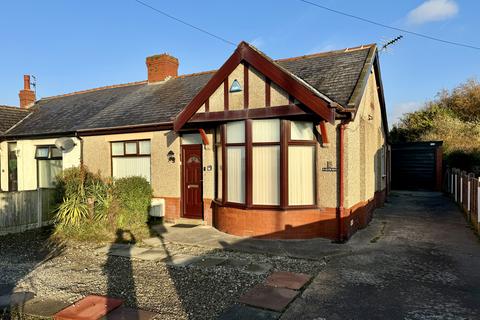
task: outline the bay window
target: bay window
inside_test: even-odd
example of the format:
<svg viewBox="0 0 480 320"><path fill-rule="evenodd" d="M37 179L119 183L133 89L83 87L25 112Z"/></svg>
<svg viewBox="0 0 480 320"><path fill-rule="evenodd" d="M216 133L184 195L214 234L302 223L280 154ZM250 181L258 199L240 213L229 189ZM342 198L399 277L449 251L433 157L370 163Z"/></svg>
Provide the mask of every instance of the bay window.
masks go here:
<svg viewBox="0 0 480 320"><path fill-rule="evenodd" d="M52 188L55 186L55 182L57 175L61 173L63 168L63 164L62 153L56 146L37 146L36 148L35 157L37 161L37 170L38 174L37 185L40 188Z"/></svg>
<svg viewBox="0 0 480 320"><path fill-rule="evenodd" d="M232 204L244 207L313 207L316 203L316 143L313 123L304 121L292 121L276 119L262 119L230 122L217 128L216 137L217 189L216 195L217 200L225 204Z"/></svg>
<svg viewBox="0 0 480 320"><path fill-rule="evenodd" d="M135 140L131 141L123 141L111 142L112 170L112 178L121 178L135 176L140 176L145 178L149 182L151 182L151 163L150 159L151 151L151 145L150 140Z"/></svg>

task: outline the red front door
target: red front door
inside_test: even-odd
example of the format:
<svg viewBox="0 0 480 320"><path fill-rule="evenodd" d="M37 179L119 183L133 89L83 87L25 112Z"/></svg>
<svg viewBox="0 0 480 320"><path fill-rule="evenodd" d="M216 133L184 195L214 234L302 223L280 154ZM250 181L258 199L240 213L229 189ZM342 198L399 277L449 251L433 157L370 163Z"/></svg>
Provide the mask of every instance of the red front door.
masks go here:
<svg viewBox="0 0 480 320"><path fill-rule="evenodd" d="M182 185L183 217L197 219L202 219L203 215L202 186L203 179L202 178L202 145L182 145Z"/></svg>

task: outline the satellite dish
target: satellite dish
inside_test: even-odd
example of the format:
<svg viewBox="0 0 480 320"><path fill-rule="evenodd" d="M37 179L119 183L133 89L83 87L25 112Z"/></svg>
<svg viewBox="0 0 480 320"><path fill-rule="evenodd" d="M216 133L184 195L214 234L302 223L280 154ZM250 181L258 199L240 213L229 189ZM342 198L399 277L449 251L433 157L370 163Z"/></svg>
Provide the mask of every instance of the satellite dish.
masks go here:
<svg viewBox="0 0 480 320"><path fill-rule="evenodd" d="M68 152L73 149L76 144L73 140L72 138L57 138L55 142L55 146L63 152Z"/></svg>

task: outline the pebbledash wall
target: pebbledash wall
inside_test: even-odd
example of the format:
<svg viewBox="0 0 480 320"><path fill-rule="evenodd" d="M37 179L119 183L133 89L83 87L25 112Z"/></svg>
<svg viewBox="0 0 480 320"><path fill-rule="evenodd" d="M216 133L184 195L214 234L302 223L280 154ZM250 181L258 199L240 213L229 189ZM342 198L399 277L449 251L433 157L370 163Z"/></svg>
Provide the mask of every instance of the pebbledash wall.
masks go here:
<svg viewBox="0 0 480 320"><path fill-rule="evenodd" d="M0 144L0 157L1 191L8 191L8 142L16 142L18 187L18 191L37 190L37 161L35 158L36 147L39 146L54 145L56 138L52 138L50 139L26 139L14 141L2 141ZM80 142L77 138L73 137L72 138L76 145L73 149L63 153L62 165L63 169L80 166L81 152Z"/></svg>
<svg viewBox="0 0 480 320"><path fill-rule="evenodd" d="M161 198L165 199L165 221L174 222L181 217L181 168L180 149L182 143L188 143L180 135L170 130L163 131L135 133L116 134L97 136L86 136L82 137L83 143L83 161L85 166L92 172L98 172L104 176L111 176L112 172L111 151L110 146L111 142L118 141L141 140L147 139L151 141L151 154L150 158L151 176L151 182L154 198ZM207 224L212 225L212 220L211 203L214 193L214 170L210 171L203 171L204 220ZM212 143L211 145L204 145L202 149L203 166L214 166L214 160ZM168 154L171 150L175 158L175 162L169 161ZM207 130L207 136L209 141L213 141L213 133ZM198 138L200 141L200 136L197 132Z"/></svg>

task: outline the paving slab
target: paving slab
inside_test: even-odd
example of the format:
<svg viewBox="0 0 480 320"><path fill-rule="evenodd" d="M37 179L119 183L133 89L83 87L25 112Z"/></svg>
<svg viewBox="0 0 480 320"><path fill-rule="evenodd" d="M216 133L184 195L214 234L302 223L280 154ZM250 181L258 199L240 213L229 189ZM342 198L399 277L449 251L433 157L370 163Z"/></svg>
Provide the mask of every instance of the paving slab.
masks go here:
<svg viewBox="0 0 480 320"><path fill-rule="evenodd" d="M131 258L131 257L135 258L139 256L141 254L149 250L148 248L142 248L135 246L130 246L132 247L122 248L114 248L110 250L107 254L113 256L117 256Z"/></svg>
<svg viewBox="0 0 480 320"><path fill-rule="evenodd" d="M148 320L153 319L156 315L155 313L143 310L123 307L119 307L106 315L106 316L102 317L101 320Z"/></svg>
<svg viewBox="0 0 480 320"><path fill-rule="evenodd" d="M201 267L206 267L206 268L210 267L214 267L226 261L227 259L228 258L220 257L200 257L200 259L192 264L192 266Z"/></svg>
<svg viewBox="0 0 480 320"><path fill-rule="evenodd" d="M201 258L197 256L187 255L174 255L174 256L164 259L167 265L175 267L185 267L199 260Z"/></svg>
<svg viewBox="0 0 480 320"><path fill-rule="evenodd" d="M260 275L264 274L268 272L272 269L272 265L264 263L251 263L246 267L244 271L248 273L250 273Z"/></svg>
<svg viewBox="0 0 480 320"><path fill-rule="evenodd" d="M297 290L301 289L312 277L306 274L289 272L273 272L266 280L266 285Z"/></svg>
<svg viewBox="0 0 480 320"><path fill-rule="evenodd" d="M0 309L3 309L15 306L19 306L23 305L28 301L34 298L34 293L32 292L16 292L9 294L1 296L0 297Z"/></svg>
<svg viewBox="0 0 480 320"><path fill-rule="evenodd" d="M152 261L164 259L168 257L168 253L165 250L161 249L149 249L145 251L135 255L134 257L139 259Z"/></svg>
<svg viewBox="0 0 480 320"><path fill-rule="evenodd" d="M153 237L151 238L143 239L142 242L147 245L149 246L156 247L161 246L163 243L161 239L157 237Z"/></svg>
<svg viewBox="0 0 480 320"><path fill-rule="evenodd" d="M254 287L245 294L239 299L239 302L250 306L262 308L280 312L285 309L288 304L295 299L295 298L299 293L299 291L289 289L285 288L280 288L268 286L261 284Z"/></svg>
<svg viewBox="0 0 480 320"><path fill-rule="evenodd" d="M96 320L108 314L108 313L122 305L123 301L124 300L103 296L89 295L55 314L54 319L57 320Z"/></svg>
<svg viewBox="0 0 480 320"><path fill-rule="evenodd" d="M111 251L111 250L120 249L127 249L133 246L129 244L114 243L114 244L107 245L99 248L95 250L95 253L100 254L105 254Z"/></svg>
<svg viewBox="0 0 480 320"><path fill-rule="evenodd" d="M50 299L42 299L36 298L31 300L30 300L24 305L22 313L30 316L44 318L50 318L60 311L64 309L71 304L65 301L61 301Z"/></svg>
<svg viewBox="0 0 480 320"><path fill-rule="evenodd" d="M246 260L240 259L236 259L230 258L221 264L221 266L233 268L242 268L247 266L250 262Z"/></svg>
<svg viewBox="0 0 480 320"><path fill-rule="evenodd" d="M250 320L254 319L259 320L274 320L279 318L281 314L277 312L265 310L260 309L242 305L234 305L221 314L218 319L221 320Z"/></svg>

